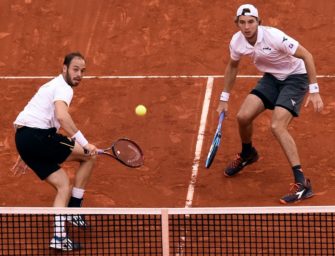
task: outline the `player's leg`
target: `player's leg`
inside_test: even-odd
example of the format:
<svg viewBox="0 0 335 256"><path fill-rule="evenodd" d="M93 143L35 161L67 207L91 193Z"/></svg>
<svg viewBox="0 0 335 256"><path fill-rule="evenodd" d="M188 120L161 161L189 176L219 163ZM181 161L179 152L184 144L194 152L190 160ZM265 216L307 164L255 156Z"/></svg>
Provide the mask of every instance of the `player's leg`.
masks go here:
<svg viewBox="0 0 335 256"><path fill-rule="evenodd" d="M281 82L281 90L276 103L276 107L273 113L271 127L273 133L284 152L290 165L291 165L294 178L294 184L290 193L279 199L283 203L292 203L311 197L313 194L310 181L306 179L302 170L297 147L295 142L288 130L288 127L294 117L299 116L300 109L305 95L308 89L308 78L306 74L302 74L300 75L291 75L285 80Z"/></svg>
<svg viewBox="0 0 335 256"><path fill-rule="evenodd" d="M242 146L241 152L237 154L234 160L229 163L224 172L225 176L232 176L236 174L241 171L244 167L257 161L258 159L258 154L256 150L252 145L253 125L253 120L261 113L265 110L264 105L259 97L253 94L249 94L243 103L237 115L237 119L239 128L239 132Z"/></svg>
<svg viewBox="0 0 335 256"><path fill-rule="evenodd" d="M242 144L251 144L252 140L253 130L253 120L261 113L265 110L264 105L261 99L257 96L253 94L249 94L241 106L240 110L238 111L237 118L239 128L239 132ZM243 152L243 147L241 154L246 153L245 156L250 152Z"/></svg>
<svg viewBox="0 0 335 256"><path fill-rule="evenodd" d="M288 126L293 118L292 114L285 109L280 107L276 107L273 114L272 120L271 129L274 135L278 141L286 156L288 161L292 167L292 170L295 178L295 182L291 189L290 193L282 197L280 200L281 203L293 203L313 196L310 180L306 179L301 167L300 160L297 147L295 142L288 130Z"/></svg>
<svg viewBox="0 0 335 256"><path fill-rule="evenodd" d="M48 176L45 181L51 185L56 189L56 194L55 199L53 205L55 207L66 207L68 202L71 190L70 182L68 177L66 173L63 169L59 169ZM54 233L53 237L50 242L50 248L58 249L66 251L70 251L76 249L81 249L80 244L74 242L68 238L67 233L65 227L66 216L60 214L56 214L54 220Z"/></svg>
<svg viewBox="0 0 335 256"><path fill-rule="evenodd" d="M225 176L232 176L236 174L242 170L246 166L258 160L258 154L256 150L252 145L253 124L253 120L261 113L265 110L263 102L260 98L253 94L249 94L246 98L238 112L237 117L238 124L239 128L239 132L242 145L242 149L240 153L237 154L234 160L229 163L224 172Z"/></svg>
<svg viewBox="0 0 335 256"><path fill-rule="evenodd" d="M63 169L59 169L59 170L54 172L48 176L45 180L48 183L53 186L56 190L56 195L54 200L53 207L66 207L70 196L71 188L69 179L66 173Z"/></svg>
<svg viewBox="0 0 335 256"><path fill-rule="evenodd" d="M74 186L80 188L84 189L89 181L94 166L96 161L96 155L86 155L82 147L77 143L75 143L74 147L71 154L66 160L67 161L76 161L80 164L78 170L77 168L74 184Z"/></svg>
<svg viewBox="0 0 335 256"><path fill-rule="evenodd" d="M73 187L68 205L68 207L81 207L82 205L86 186L88 183L94 167L96 159L96 155L92 156L86 154L81 146L77 143L75 143L70 156L65 161L75 161L79 162L79 167L76 171L74 182L74 186ZM87 227L87 223L83 215L77 215L73 216L69 216L67 220L74 225L80 227Z"/></svg>
<svg viewBox="0 0 335 256"><path fill-rule="evenodd" d="M239 131L241 139L242 145L242 149L241 153L237 154L235 160L231 162L228 166L225 171L225 176L231 176L239 172L246 166L258 160L258 154L256 150L252 144L253 124L253 120L266 109L274 109L275 103L278 97L279 93L277 85L277 79L273 76L266 73L258 82L256 86L247 97L243 103L239 111L237 116L239 127Z"/></svg>
<svg viewBox="0 0 335 256"><path fill-rule="evenodd" d="M74 147L71 154L66 160L67 161L75 161L79 162L79 167L76 171L76 173L74 183L74 188L76 188L79 190L75 193L79 196L76 197L82 198L84 191L80 190L84 190L86 186L89 181L91 175L96 161L96 155L91 156L84 153L84 151L82 147L77 143L75 143ZM80 207L81 203L82 202L78 202L72 207Z"/></svg>
<svg viewBox="0 0 335 256"><path fill-rule="evenodd" d="M288 127L293 118L292 114L287 109L280 107L276 107L273 113L271 127L272 132L278 141L284 152L286 157L292 168L295 180L295 183L304 183L305 179L304 174L301 168L301 164L296 144L293 138L289 132Z"/></svg>
<svg viewBox="0 0 335 256"><path fill-rule="evenodd" d="M300 161L298 153L297 147L293 138L289 132L288 127L293 118L292 114L286 109L281 107L276 107L274 111L273 112L271 123L271 130L275 137L278 141L284 152L291 166L293 166L300 165Z"/></svg>
<svg viewBox="0 0 335 256"><path fill-rule="evenodd" d="M308 79L306 74L299 75L291 75L285 80L280 83L281 90L276 102L276 106L273 113L271 124L271 128L274 135L279 142L292 168L294 175L296 183L305 181L302 171L296 171L297 167L301 167L300 160L297 147L293 138L288 131L288 127L294 117L298 117L303 100L306 93L308 89Z"/></svg>
<svg viewBox="0 0 335 256"><path fill-rule="evenodd" d="M63 169L59 169L58 171L54 172L48 176L45 180L48 183L53 186L56 190L56 195L54 200L53 207L66 207L68 202L71 190L70 182L68 177L66 173ZM67 236L67 234L65 228L65 216L61 215L56 215L55 217L54 228L54 237L63 238Z"/></svg>

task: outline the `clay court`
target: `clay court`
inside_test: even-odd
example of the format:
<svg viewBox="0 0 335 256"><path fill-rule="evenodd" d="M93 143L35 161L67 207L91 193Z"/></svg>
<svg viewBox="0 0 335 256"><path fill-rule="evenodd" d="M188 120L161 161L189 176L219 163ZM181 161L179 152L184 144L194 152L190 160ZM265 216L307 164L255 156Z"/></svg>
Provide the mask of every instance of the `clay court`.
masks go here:
<svg viewBox="0 0 335 256"><path fill-rule="evenodd" d="M64 55L71 51L80 50L87 58L87 77L76 90L70 110L75 121L90 142L100 147L106 147L115 139L126 136L138 142L143 149L145 156L145 166L138 169L130 169L106 157L100 156L85 197L84 207L185 207L193 166L197 164L196 149L205 94L210 75L214 79L203 141L191 207L260 206L279 206L279 198L288 192L290 184L293 180L290 168L278 144L270 131L271 112L267 112L255 121L254 143L261 156L260 160L233 178L224 178L223 171L225 165L241 149L235 116L242 101L257 81L258 73L247 58L242 59L239 75L246 76L238 78L230 101L230 115L224 122L222 143L212 167L208 170L204 168L204 163L216 126L218 116L215 110L223 84L222 76L228 59L228 45L232 35L237 29L233 22L236 8L245 1L190 0L172 1L153 0L133 1L83 1L1 0L0 5L2 12L0 19L0 121L1 125L0 142L0 206L52 206L54 192L49 185L39 180L31 171L19 177L12 177L9 171L17 157L14 141L13 121L40 85L60 73ZM335 126L335 62L332 56L335 51L334 14L335 2L330 0L312 1L307 0L257 1L249 1L258 7L264 25L275 26L296 39L313 54L319 76L318 80L325 106L323 113L315 114L311 105L302 109L300 117L293 122L290 130L296 140L305 174L311 179L316 196L300 203L303 205L334 205L335 183L335 160L334 156ZM148 114L143 117L135 116L134 109L139 103L148 107ZM72 177L75 165L67 164L64 167Z"/></svg>

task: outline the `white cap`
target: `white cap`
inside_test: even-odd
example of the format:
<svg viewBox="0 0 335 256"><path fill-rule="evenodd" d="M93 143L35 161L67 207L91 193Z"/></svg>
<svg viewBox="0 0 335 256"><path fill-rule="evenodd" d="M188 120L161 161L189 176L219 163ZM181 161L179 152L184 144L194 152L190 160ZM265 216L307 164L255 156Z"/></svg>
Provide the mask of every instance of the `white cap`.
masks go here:
<svg viewBox="0 0 335 256"><path fill-rule="evenodd" d="M258 18L258 11L256 7L250 4L243 4L245 5L241 5L238 9L236 15L237 17L242 15L247 16L253 16L257 18Z"/></svg>

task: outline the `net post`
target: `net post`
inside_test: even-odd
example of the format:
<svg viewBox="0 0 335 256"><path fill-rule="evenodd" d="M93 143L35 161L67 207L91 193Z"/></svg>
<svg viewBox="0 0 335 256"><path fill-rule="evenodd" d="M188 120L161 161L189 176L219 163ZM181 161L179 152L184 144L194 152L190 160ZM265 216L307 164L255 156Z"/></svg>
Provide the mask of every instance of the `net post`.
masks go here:
<svg viewBox="0 0 335 256"><path fill-rule="evenodd" d="M170 255L169 248L169 216L168 209L161 209L161 218L162 236L162 244L163 256L168 256Z"/></svg>

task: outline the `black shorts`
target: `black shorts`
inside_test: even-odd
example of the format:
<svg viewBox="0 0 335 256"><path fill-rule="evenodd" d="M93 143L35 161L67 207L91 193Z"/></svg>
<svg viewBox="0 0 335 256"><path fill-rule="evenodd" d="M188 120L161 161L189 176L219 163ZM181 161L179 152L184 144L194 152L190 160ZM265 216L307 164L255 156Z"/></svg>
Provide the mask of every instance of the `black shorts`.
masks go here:
<svg viewBox="0 0 335 256"><path fill-rule="evenodd" d="M288 110L294 117L298 116L300 111L301 105L308 90L308 78L307 74L297 74L288 76L285 80L281 81L276 78L271 74L265 73L263 77L259 81L255 88L250 93L259 97L263 102L265 108L270 109L274 109L275 106L279 106L284 108Z"/></svg>
<svg viewBox="0 0 335 256"><path fill-rule="evenodd" d="M74 146L75 142L67 137L57 133L55 128L46 129L42 129L26 127L17 129L15 137L16 147L22 159L38 176L42 180L46 179L51 174L61 168L60 164L64 162L71 153Z"/></svg>

